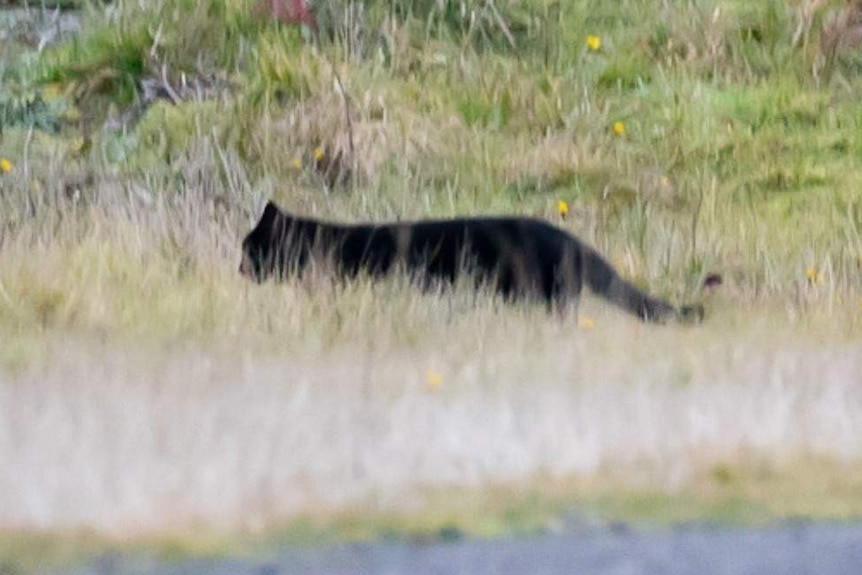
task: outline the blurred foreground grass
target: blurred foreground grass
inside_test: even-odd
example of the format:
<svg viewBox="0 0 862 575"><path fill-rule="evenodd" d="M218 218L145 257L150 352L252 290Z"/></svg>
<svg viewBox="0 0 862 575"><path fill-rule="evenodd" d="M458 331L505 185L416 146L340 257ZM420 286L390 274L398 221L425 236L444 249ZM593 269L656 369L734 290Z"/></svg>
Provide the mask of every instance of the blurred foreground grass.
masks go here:
<svg viewBox="0 0 862 575"><path fill-rule="evenodd" d="M72 336L61 333L38 338L39 357L0 378L0 445L5 471L0 477L3 552L17 563L114 548L188 554L251 552L275 543L314 544L343 538L484 536L564 528L570 519L600 526L619 520L650 527L699 520L759 525L782 517L859 520L861 401L858 383L862 365L855 344L833 336L829 322L807 321L803 334L775 333L787 319L721 321L707 329L653 328L622 317L591 300L582 311L594 321L587 331L571 321L549 321L539 310L475 309L468 293L432 296L388 319L380 308L411 293L396 286L384 297L364 295L378 320L379 339L354 341L355 326L324 342L313 330L280 340L197 342ZM460 318L438 325L461 297ZM407 329L418 339L414 344L392 334Z"/></svg>

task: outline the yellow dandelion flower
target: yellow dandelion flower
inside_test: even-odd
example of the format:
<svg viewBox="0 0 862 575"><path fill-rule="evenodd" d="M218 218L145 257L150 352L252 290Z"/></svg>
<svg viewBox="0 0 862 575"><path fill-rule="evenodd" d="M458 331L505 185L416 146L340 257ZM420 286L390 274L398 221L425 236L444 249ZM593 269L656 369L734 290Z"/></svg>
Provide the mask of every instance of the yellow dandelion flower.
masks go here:
<svg viewBox="0 0 862 575"><path fill-rule="evenodd" d="M559 200L557 205L558 211L561 217L565 219L569 211L568 203L564 200Z"/></svg>
<svg viewBox="0 0 862 575"><path fill-rule="evenodd" d="M291 162L291 167L296 170L298 170L302 168L302 161L300 157L294 157Z"/></svg>
<svg viewBox="0 0 862 575"><path fill-rule="evenodd" d="M626 130L625 125L622 121L618 121L613 124L613 131L616 136L623 136Z"/></svg>
<svg viewBox="0 0 862 575"><path fill-rule="evenodd" d="M578 319L578 327L583 330L588 331L593 329L595 325L593 320L590 317L583 316Z"/></svg>
<svg viewBox="0 0 862 575"><path fill-rule="evenodd" d="M10 173L13 168L11 161L5 158L0 158L0 173Z"/></svg>
<svg viewBox="0 0 862 575"><path fill-rule="evenodd" d="M442 386L443 382L443 376L438 372L432 370L426 371L426 385L431 389L437 389Z"/></svg>
<svg viewBox="0 0 862 575"><path fill-rule="evenodd" d="M596 35L588 35L586 39L586 43L588 48L592 51L596 51L600 49L602 44L600 37Z"/></svg>
<svg viewBox="0 0 862 575"><path fill-rule="evenodd" d="M813 267L808 267L805 272L805 276L809 283L815 284L819 284L823 282L823 276L817 269Z"/></svg>
<svg viewBox="0 0 862 575"><path fill-rule="evenodd" d="M319 161L320 160L325 156L325 152L323 148L324 147L318 147L314 150L313 155L313 157L315 161Z"/></svg>

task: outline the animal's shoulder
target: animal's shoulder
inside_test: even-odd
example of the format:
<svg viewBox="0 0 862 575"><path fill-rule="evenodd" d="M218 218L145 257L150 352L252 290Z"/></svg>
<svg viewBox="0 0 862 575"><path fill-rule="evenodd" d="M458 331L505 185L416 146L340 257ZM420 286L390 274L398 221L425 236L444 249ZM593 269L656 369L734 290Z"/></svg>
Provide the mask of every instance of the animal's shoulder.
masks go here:
<svg viewBox="0 0 862 575"><path fill-rule="evenodd" d="M512 216L473 218L480 227L492 230L497 233L502 233L510 236L514 239L551 240L572 237L569 233L540 218Z"/></svg>

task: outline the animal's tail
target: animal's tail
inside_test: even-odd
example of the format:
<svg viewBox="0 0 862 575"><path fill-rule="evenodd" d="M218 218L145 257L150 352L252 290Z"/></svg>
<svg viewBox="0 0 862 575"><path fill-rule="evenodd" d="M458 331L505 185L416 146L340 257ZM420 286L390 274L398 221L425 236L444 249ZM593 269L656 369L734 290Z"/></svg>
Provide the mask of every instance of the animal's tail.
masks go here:
<svg viewBox="0 0 862 575"><path fill-rule="evenodd" d="M665 322L669 319L675 319L684 323L697 323L704 319L704 308L700 305L685 306L678 309L666 301L650 296L620 276L600 254L591 248L583 246L583 276L585 282L593 292L601 296L644 321L657 322Z"/></svg>

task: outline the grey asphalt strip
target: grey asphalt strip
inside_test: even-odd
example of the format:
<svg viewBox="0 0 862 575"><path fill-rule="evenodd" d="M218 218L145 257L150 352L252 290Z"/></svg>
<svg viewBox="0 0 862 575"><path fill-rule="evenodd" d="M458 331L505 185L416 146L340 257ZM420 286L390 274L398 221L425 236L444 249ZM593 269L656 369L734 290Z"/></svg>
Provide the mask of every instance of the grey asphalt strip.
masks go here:
<svg viewBox="0 0 862 575"><path fill-rule="evenodd" d="M491 540L465 539L450 543L419 544L406 542L365 543L283 551L265 559L228 559L192 560L174 563L142 562L115 556L96 561L79 575L267 575L305 574L312 575L468 575L477 574L514 575L561 575L565 574L608 575L862 575L862 525L791 523L763 529L682 527L661 531L612 530L582 534L555 534Z"/></svg>

